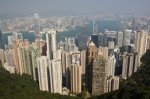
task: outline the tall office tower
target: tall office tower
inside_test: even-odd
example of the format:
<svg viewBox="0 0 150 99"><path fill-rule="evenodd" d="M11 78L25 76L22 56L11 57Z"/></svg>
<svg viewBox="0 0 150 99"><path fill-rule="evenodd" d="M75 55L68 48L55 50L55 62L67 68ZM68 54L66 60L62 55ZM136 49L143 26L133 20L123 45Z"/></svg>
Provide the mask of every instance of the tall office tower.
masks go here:
<svg viewBox="0 0 150 99"><path fill-rule="evenodd" d="M87 26L83 26L82 28L82 32L81 37L82 35L81 46L82 50L86 50L87 48Z"/></svg>
<svg viewBox="0 0 150 99"><path fill-rule="evenodd" d="M14 67L15 66L14 61L13 57L14 59L13 54L13 50L11 49L7 49L4 51L5 57L5 64L6 62L8 66L13 66Z"/></svg>
<svg viewBox="0 0 150 99"><path fill-rule="evenodd" d="M18 49L19 42L20 43L22 42L19 40L14 40L13 43L13 54L15 66L15 71L18 73L20 73L20 68L19 61L19 57L18 54L19 56Z"/></svg>
<svg viewBox="0 0 150 99"><path fill-rule="evenodd" d="M38 49L38 57L42 56L40 55L46 56L44 54L46 50L45 48L44 50L44 46L47 45L44 43L46 42L41 39L38 38L34 40L36 41L32 43L32 46L36 46Z"/></svg>
<svg viewBox="0 0 150 99"><path fill-rule="evenodd" d="M38 76L37 63L37 58L46 55L44 54L43 53L43 47L45 42L40 38L36 38L35 40L36 41L32 43L30 51L31 56L31 60L32 62L31 61L32 69L32 75L34 80L38 80Z"/></svg>
<svg viewBox="0 0 150 99"><path fill-rule="evenodd" d="M31 63L31 58L30 51L31 47L29 42L26 38L24 41L25 42L20 43L18 46L18 52L19 62L20 70L20 74L24 74L23 73L31 75L32 74L32 70L31 66L32 68Z"/></svg>
<svg viewBox="0 0 150 99"><path fill-rule="evenodd" d="M58 49L65 50L65 42L61 41L58 43Z"/></svg>
<svg viewBox="0 0 150 99"><path fill-rule="evenodd" d="M97 54L98 56L98 50L93 42L91 42L88 47L87 50L86 63L87 61L86 66L86 85L87 89L91 94L92 92L92 76L93 68L92 70L93 66L93 59L96 58Z"/></svg>
<svg viewBox="0 0 150 99"><path fill-rule="evenodd" d="M120 65L120 49L116 49L118 48L114 49L114 53L116 61L115 67L119 67Z"/></svg>
<svg viewBox="0 0 150 99"><path fill-rule="evenodd" d="M123 37L123 46L128 46L130 43L131 38L131 34L132 30L126 30L128 29L124 30Z"/></svg>
<svg viewBox="0 0 150 99"><path fill-rule="evenodd" d="M68 52L66 52L65 55L65 63L66 63L65 67L66 65L65 70L65 74L66 82L66 86L69 90L70 88L70 73L71 59L71 54Z"/></svg>
<svg viewBox="0 0 150 99"><path fill-rule="evenodd" d="M137 68L137 63L134 62L137 62L137 56L134 56L137 54L131 53L124 53L122 56L122 77L123 79L127 79L128 77L132 75L132 74Z"/></svg>
<svg viewBox="0 0 150 99"><path fill-rule="evenodd" d="M108 47L108 38L106 32L103 36L104 40L103 38L103 45L104 47Z"/></svg>
<svg viewBox="0 0 150 99"><path fill-rule="evenodd" d="M87 39L87 44L88 46L91 42L91 36L88 36Z"/></svg>
<svg viewBox="0 0 150 99"><path fill-rule="evenodd" d="M55 58L56 58L57 44L57 39L56 34L57 36L57 31L51 30L50 32L49 30L47 34L46 34L47 48L47 56L49 59L50 60L54 59Z"/></svg>
<svg viewBox="0 0 150 99"><path fill-rule="evenodd" d="M39 56L39 48L36 46L32 45L31 50L30 48L31 60L29 60L33 62L31 62L32 68L32 75L34 80L38 80L38 75L37 62L37 58L41 56L40 54Z"/></svg>
<svg viewBox="0 0 150 99"><path fill-rule="evenodd" d="M4 66L4 61L5 63L4 59L5 60L4 52L3 49L0 49L0 67Z"/></svg>
<svg viewBox="0 0 150 99"><path fill-rule="evenodd" d="M49 83L49 77L48 70L47 70L49 65L48 62L48 58L46 56L42 56L38 58L37 59L37 66L38 70L39 84L39 89L42 91L49 91L50 90Z"/></svg>
<svg viewBox="0 0 150 99"><path fill-rule="evenodd" d="M85 74L86 61L86 51L84 50L80 52L81 57L80 55L81 61L81 63L80 61L81 65L81 74Z"/></svg>
<svg viewBox="0 0 150 99"><path fill-rule="evenodd" d="M119 31L117 34L117 45L118 47L122 47L123 39L123 32Z"/></svg>
<svg viewBox="0 0 150 99"><path fill-rule="evenodd" d="M62 91L62 72L61 65L61 61L57 59L54 59L50 61L49 69L50 77L50 92L53 93L60 93L61 95Z"/></svg>
<svg viewBox="0 0 150 99"><path fill-rule="evenodd" d="M97 34L92 34L91 37L91 41L95 44L98 49L99 46L99 38Z"/></svg>
<svg viewBox="0 0 150 99"><path fill-rule="evenodd" d="M65 53L66 53L63 49L61 55L61 60L62 72L63 77L65 77L66 68L66 64Z"/></svg>
<svg viewBox="0 0 150 99"><path fill-rule="evenodd" d="M80 52L78 51L76 52L72 52L71 55L71 63L76 63L80 64Z"/></svg>
<svg viewBox="0 0 150 99"><path fill-rule="evenodd" d="M104 35L101 33L99 33L99 46L103 47L104 45Z"/></svg>
<svg viewBox="0 0 150 99"><path fill-rule="evenodd" d="M103 56L106 61L108 60L108 47L99 47L99 51L102 52Z"/></svg>
<svg viewBox="0 0 150 99"><path fill-rule="evenodd" d="M40 33L40 23L39 16L36 12L34 15L35 19L35 28L34 26L35 30L35 35L39 35Z"/></svg>
<svg viewBox="0 0 150 99"><path fill-rule="evenodd" d="M109 77L107 80L107 92L111 92L112 91L120 89L119 88L119 77L115 76L113 77Z"/></svg>
<svg viewBox="0 0 150 99"><path fill-rule="evenodd" d="M114 49L114 41L108 41L108 48L110 49Z"/></svg>
<svg viewBox="0 0 150 99"><path fill-rule="evenodd" d="M98 26L95 22L94 20L93 22L93 34L98 34Z"/></svg>
<svg viewBox="0 0 150 99"><path fill-rule="evenodd" d="M138 65L139 54L135 52L134 54L133 67L133 73L137 71L139 64Z"/></svg>
<svg viewBox="0 0 150 99"><path fill-rule="evenodd" d="M92 68L92 95L98 95L103 94L107 92L107 87L106 82L107 84L106 80L107 82L107 65L105 59L103 57L101 52L99 52L97 56L96 55L96 59L95 57L92 64L93 65Z"/></svg>
<svg viewBox="0 0 150 99"><path fill-rule="evenodd" d="M147 41L147 48L145 49L150 49L150 36L148 36Z"/></svg>
<svg viewBox="0 0 150 99"><path fill-rule="evenodd" d="M78 63L73 63L70 68L70 76L71 88L71 92L76 93L80 93L81 91L81 65L80 67Z"/></svg>
<svg viewBox="0 0 150 99"><path fill-rule="evenodd" d="M147 42L148 35L146 31L142 30L138 31L137 31L136 35L135 44L135 52L138 52L139 54L139 61L138 61L140 64L140 59L145 52L146 52Z"/></svg>
<svg viewBox="0 0 150 99"><path fill-rule="evenodd" d="M127 72L127 75L128 77L132 75L134 67L133 69L134 56L134 53L130 53L129 55L129 59L128 62L129 60L128 64L129 62L128 67L127 70L128 68Z"/></svg>
<svg viewBox="0 0 150 99"><path fill-rule="evenodd" d="M108 70L107 68L108 72L108 76L112 76L113 77L115 73L115 70L116 60L114 55L112 55L108 57L108 61L107 64Z"/></svg>
<svg viewBox="0 0 150 99"><path fill-rule="evenodd" d="M133 44L135 43L135 39L136 31L132 30L131 35L131 39L130 43Z"/></svg>
<svg viewBox="0 0 150 99"><path fill-rule="evenodd" d="M128 64L129 60L129 57L126 53L122 55L122 77L123 79L127 79L127 70L128 66L129 62Z"/></svg>
<svg viewBox="0 0 150 99"><path fill-rule="evenodd" d="M77 47L80 49L78 50L82 50L82 36L80 32L78 35L77 33Z"/></svg>
<svg viewBox="0 0 150 99"><path fill-rule="evenodd" d="M2 39L2 32L0 28L0 49L4 49L4 45Z"/></svg>
<svg viewBox="0 0 150 99"><path fill-rule="evenodd" d="M73 52L78 50L75 44L75 38L71 37L69 37L68 40L67 44L68 42L68 50L69 52Z"/></svg>

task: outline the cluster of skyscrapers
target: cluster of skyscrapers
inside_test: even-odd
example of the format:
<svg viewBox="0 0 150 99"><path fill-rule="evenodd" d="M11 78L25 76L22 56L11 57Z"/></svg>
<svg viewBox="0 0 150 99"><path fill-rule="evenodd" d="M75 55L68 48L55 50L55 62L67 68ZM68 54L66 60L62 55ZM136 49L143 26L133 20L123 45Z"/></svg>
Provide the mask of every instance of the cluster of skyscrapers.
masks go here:
<svg viewBox="0 0 150 99"><path fill-rule="evenodd" d="M17 73L21 75L23 74L27 74L31 75L33 79L39 81L39 89L43 91L48 91L54 93L67 94L69 89L71 93L76 94L80 93L81 91L85 89L92 95L98 95L113 91L119 89L119 79L126 79L133 74L137 70L140 65L140 59L147 49L150 49L150 38L147 31L139 29L137 30L129 30L127 29L123 31L109 31L107 30L103 33L98 33L98 25L93 21L93 33L89 38L87 35L87 27L85 26L82 27L82 33L77 36L77 38L72 37L66 38L64 42L58 42L57 37L57 31L53 30L47 31L46 36L46 41L42 40L42 36L38 34L40 30L38 25L34 28L37 30L36 37L35 41L30 44L28 40L26 39L23 40L22 34L14 32L12 36L8 36L8 45L4 47L1 47L0 52L0 57L1 65L5 68L12 73ZM35 13L36 21L38 24L38 17ZM2 41L0 41L0 44L3 45ZM0 31L0 39L2 39Z"/></svg>

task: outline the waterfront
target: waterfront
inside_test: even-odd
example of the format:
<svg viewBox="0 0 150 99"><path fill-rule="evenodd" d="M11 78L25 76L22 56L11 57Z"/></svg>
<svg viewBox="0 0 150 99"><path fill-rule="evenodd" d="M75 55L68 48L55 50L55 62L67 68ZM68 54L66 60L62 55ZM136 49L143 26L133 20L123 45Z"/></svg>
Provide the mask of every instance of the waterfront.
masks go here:
<svg viewBox="0 0 150 99"><path fill-rule="evenodd" d="M119 20L99 20L101 21L96 21L96 24L98 24L98 32L104 33L104 30L107 29L111 31L119 31L120 29L119 24ZM57 36L58 38L58 40L64 40L65 37L75 37L77 34L82 32L82 28L81 27L77 27L76 30L72 30L64 32L59 33L59 31ZM23 39L27 39L31 42L33 42L35 39L35 37L33 33L22 33L23 37ZM88 36L92 34L93 29L93 25L92 21L89 21L87 25L87 34ZM9 36L13 34L11 33L6 33L8 34L4 34L2 35L4 44L8 44L8 41L7 36ZM43 40L46 40L46 34L43 34Z"/></svg>

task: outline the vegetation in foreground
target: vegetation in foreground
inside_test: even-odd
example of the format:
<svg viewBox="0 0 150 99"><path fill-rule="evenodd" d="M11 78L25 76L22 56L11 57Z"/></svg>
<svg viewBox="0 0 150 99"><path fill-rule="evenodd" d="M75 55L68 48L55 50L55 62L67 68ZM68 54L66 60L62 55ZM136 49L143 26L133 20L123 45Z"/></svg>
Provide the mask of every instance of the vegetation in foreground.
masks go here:
<svg viewBox="0 0 150 99"><path fill-rule="evenodd" d="M32 80L31 76L24 74L20 76L19 74L11 74L7 71L1 67L0 70L0 99L79 99L79 98L79 97L75 97L63 95L40 91L36 82ZM147 50L147 51L143 57L141 59L142 64L138 71L131 76L128 80L122 80L120 83L120 89L116 91L108 93L98 96L92 96L91 99L150 99L150 50ZM84 98L86 93L84 90L79 96L82 98Z"/></svg>

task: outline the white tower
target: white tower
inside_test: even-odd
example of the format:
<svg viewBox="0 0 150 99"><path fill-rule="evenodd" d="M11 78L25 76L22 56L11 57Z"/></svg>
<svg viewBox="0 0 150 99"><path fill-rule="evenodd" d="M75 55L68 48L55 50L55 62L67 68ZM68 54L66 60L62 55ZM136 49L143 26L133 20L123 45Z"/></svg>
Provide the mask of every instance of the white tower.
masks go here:
<svg viewBox="0 0 150 99"><path fill-rule="evenodd" d="M47 47L47 56L49 59L50 60L54 59L55 58L56 58L57 44L57 36L56 38L57 31L51 30L52 31L48 31L47 35L46 33Z"/></svg>
<svg viewBox="0 0 150 99"><path fill-rule="evenodd" d="M48 64L48 58L45 56L41 56L43 57L37 58L37 66L38 70L39 84L40 90L45 91L49 91L49 87L48 78L48 74L47 70Z"/></svg>

